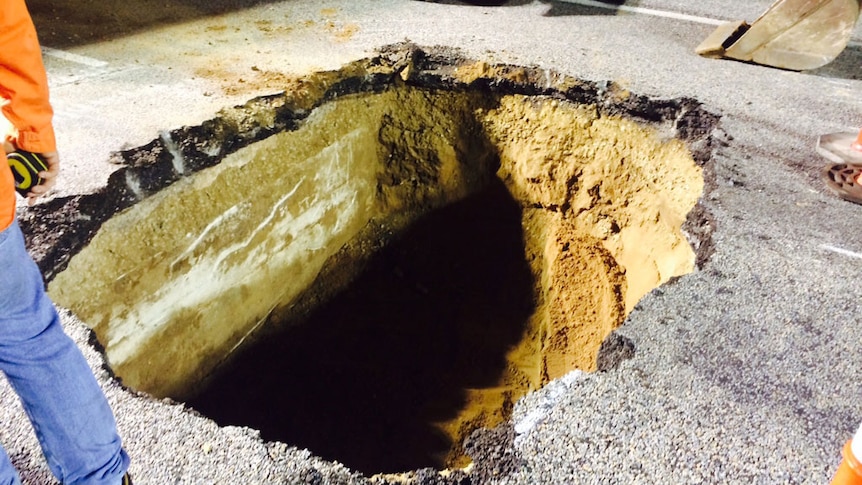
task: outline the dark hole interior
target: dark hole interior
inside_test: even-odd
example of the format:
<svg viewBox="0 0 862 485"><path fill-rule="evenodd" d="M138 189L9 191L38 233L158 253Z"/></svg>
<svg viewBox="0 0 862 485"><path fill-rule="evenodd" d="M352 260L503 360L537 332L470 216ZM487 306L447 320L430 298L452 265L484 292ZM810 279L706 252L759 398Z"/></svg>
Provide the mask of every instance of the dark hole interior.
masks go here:
<svg viewBox="0 0 862 485"><path fill-rule="evenodd" d="M307 320L248 348L189 404L220 424L248 426L260 430L263 438L309 449L317 455L368 474L406 471L426 467L439 467L453 443L432 424L452 418L466 406L465 389L497 386L506 365L506 352L520 340L534 308L532 275L525 257L520 207L497 179L485 189L461 201L427 215L410 227L398 240L374 255L363 273L350 286L311 314Z"/></svg>

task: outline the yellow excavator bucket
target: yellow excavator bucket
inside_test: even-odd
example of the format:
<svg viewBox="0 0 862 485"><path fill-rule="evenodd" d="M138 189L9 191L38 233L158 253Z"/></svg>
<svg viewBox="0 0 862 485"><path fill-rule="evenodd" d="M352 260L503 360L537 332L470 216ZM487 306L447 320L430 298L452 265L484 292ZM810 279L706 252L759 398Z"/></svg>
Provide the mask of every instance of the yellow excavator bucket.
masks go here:
<svg viewBox="0 0 862 485"><path fill-rule="evenodd" d="M730 22L720 26L697 47L696 52L706 57L727 58L793 70L809 70L818 68L834 60L847 46L860 13L860 0L778 0L751 25L743 21Z"/></svg>

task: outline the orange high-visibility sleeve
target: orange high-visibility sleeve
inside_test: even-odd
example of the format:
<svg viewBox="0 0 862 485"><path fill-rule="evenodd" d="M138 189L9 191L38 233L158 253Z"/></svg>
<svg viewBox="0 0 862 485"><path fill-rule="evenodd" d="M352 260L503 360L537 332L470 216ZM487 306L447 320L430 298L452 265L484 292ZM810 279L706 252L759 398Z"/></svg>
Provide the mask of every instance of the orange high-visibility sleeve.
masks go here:
<svg viewBox="0 0 862 485"><path fill-rule="evenodd" d="M3 114L19 132L15 141L19 148L38 153L56 151L56 142L52 122L53 111L49 101L48 85L37 35L29 13L23 0L4 0L0 9L0 97L4 98ZM7 228L14 217L15 202L14 181L5 160L0 170L0 230Z"/></svg>
<svg viewBox="0 0 862 485"><path fill-rule="evenodd" d="M32 152L41 153L55 151L56 145L52 123L53 111L49 102L48 84L36 31L23 0L4 0L0 13L0 96L9 101L2 109L4 115L19 132L16 143L19 147Z"/></svg>

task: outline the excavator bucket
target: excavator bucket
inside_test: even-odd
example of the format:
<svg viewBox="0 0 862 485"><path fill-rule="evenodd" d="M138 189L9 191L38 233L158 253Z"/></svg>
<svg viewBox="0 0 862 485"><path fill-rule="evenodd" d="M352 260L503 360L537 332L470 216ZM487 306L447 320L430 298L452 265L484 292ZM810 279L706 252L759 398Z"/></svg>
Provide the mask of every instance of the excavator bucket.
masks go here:
<svg viewBox="0 0 862 485"><path fill-rule="evenodd" d="M755 21L750 25L743 21L731 22L720 26L697 47L696 52L706 57L727 58L797 71L816 69L834 60L847 46L860 13L860 0L777 0Z"/></svg>

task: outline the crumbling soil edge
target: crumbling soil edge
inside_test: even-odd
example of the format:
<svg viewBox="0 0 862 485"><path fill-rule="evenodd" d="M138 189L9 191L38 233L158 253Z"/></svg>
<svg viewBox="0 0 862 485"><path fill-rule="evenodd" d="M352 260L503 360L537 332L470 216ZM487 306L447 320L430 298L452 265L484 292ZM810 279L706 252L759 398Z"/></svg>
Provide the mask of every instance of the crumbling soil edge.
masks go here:
<svg viewBox="0 0 862 485"><path fill-rule="evenodd" d="M688 145L696 162L703 168L708 193L714 185L711 157L714 143L712 133L718 123L718 116L705 110L699 102L690 98L657 100L633 94L610 82L596 83L538 68L509 65L490 65L465 58L456 50L445 47L422 48L412 44L402 43L381 48L377 56L353 62L338 70L317 73L290 83L283 93L255 98L243 105L223 110L215 117L196 126L185 126L166 133L182 156L185 164L179 172L164 136L142 146L116 153L111 161L122 165L97 192L56 199L22 211L19 221L28 241L28 249L48 282L66 267L70 259L89 243L102 224L114 215L190 174L219 163L229 154L279 132L297 129L312 109L334 99L351 94L380 92L395 84L403 82L421 88L462 91L477 90L503 95L543 96L598 106L601 116L620 115L642 123L666 125ZM699 268L712 254L711 236L715 222L700 202L683 227L696 253Z"/></svg>

